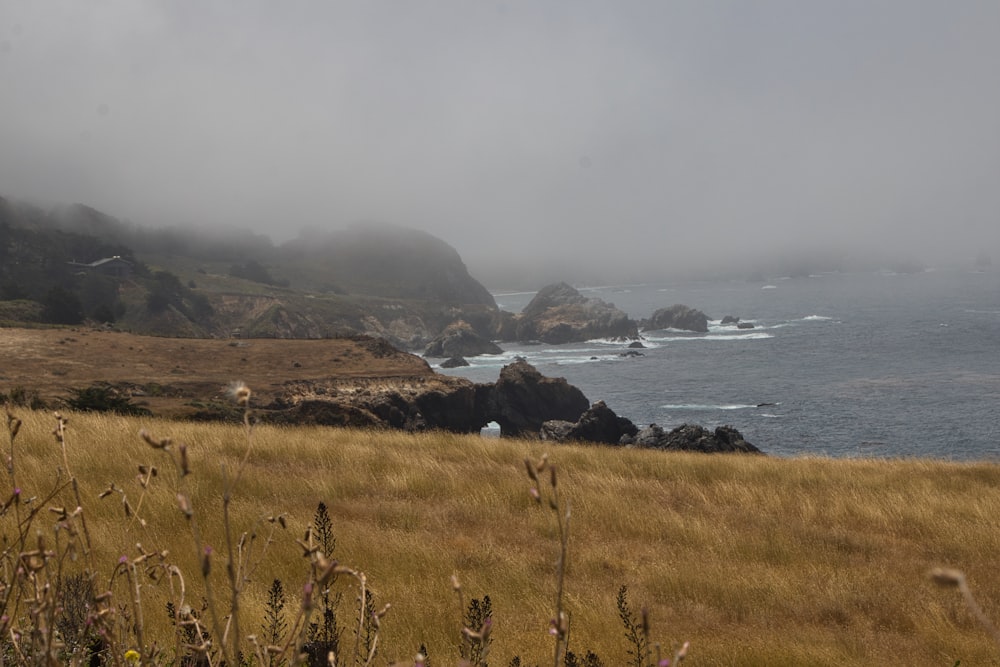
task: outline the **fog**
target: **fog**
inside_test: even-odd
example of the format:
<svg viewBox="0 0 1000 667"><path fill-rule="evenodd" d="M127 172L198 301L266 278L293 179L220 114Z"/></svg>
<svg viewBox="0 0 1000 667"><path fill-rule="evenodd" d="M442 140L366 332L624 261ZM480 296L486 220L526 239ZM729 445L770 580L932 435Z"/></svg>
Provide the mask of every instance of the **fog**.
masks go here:
<svg viewBox="0 0 1000 667"><path fill-rule="evenodd" d="M841 1L555 2L273 2L0 0L0 195L49 202L80 202L140 224L213 226L262 231L281 243L304 229L341 228L367 219L423 229L449 242L488 284L560 273L568 280L640 280L653 275L825 255L968 263L981 251L1000 259L1000 3L993 1L845 0Z"/></svg>

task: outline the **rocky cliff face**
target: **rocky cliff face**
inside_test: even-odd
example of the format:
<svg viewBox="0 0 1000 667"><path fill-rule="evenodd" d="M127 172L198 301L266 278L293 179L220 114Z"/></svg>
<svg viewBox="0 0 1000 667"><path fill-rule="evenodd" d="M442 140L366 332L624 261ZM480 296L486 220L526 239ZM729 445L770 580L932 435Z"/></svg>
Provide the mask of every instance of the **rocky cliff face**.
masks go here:
<svg viewBox="0 0 1000 667"><path fill-rule="evenodd" d="M484 394L488 401L486 412L490 420L499 423L502 436L537 436L544 422L550 420L576 421L589 408L589 401L582 392L562 378L549 378L544 376L526 361L520 360L503 368L497 381L490 391Z"/></svg>
<svg viewBox="0 0 1000 667"><path fill-rule="evenodd" d="M499 330L501 340L522 341L539 341L551 344L580 342L596 338L635 338L639 335L637 325L622 311L611 304L599 299L586 297L565 282L544 287L520 314L509 317L502 321Z"/></svg>

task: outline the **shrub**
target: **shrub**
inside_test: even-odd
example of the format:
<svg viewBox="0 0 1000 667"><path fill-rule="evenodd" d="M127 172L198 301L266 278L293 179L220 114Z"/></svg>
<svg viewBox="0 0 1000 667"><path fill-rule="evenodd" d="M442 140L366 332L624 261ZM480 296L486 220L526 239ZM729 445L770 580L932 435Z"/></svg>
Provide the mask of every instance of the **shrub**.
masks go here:
<svg viewBox="0 0 1000 667"><path fill-rule="evenodd" d="M43 306L42 317L45 322L56 324L72 325L81 323L84 318L83 307L79 298L73 293L59 286L50 289L45 295L42 302Z"/></svg>
<svg viewBox="0 0 1000 667"><path fill-rule="evenodd" d="M151 415L152 413L146 408L133 404L130 396L111 386L103 384L96 384L89 387L71 389L73 396L65 400L66 404L73 409L86 412L111 412L124 415Z"/></svg>

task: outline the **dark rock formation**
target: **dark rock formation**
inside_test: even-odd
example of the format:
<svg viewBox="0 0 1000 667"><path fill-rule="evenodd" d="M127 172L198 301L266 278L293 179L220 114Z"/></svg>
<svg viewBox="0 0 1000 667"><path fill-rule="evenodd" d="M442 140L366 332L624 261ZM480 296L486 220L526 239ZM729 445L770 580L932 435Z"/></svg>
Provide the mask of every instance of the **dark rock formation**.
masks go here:
<svg viewBox="0 0 1000 667"><path fill-rule="evenodd" d="M462 356L452 356L440 364L440 368L453 368L469 366L469 362Z"/></svg>
<svg viewBox="0 0 1000 667"><path fill-rule="evenodd" d="M500 354L504 351L493 342L485 339L478 335L469 324L464 321L460 320L447 326L442 333L433 339L427 347L424 353L424 357L466 357L484 354Z"/></svg>
<svg viewBox="0 0 1000 667"><path fill-rule="evenodd" d="M611 338L634 339L638 334L637 324L614 305L599 299L585 297L565 282L543 287L521 313L501 322L497 332L502 340L530 341L536 340L551 344L579 342L595 338Z"/></svg>
<svg viewBox="0 0 1000 667"><path fill-rule="evenodd" d="M645 349L645 345L640 341L634 341L628 345L628 348L633 349Z"/></svg>
<svg viewBox="0 0 1000 667"><path fill-rule="evenodd" d="M562 378L546 378L524 360L504 366L496 383L475 384L464 378L435 374L427 376L371 379L359 378L334 378L286 382L272 402L257 411L258 417L267 422L400 429L411 431L437 429L460 433L477 433L492 420L500 425L502 436L537 436L545 420L562 420L576 422L589 406L589 402L582 392Z"/></svg>
<svg viewBox="0 0 1000 667"><path fill-rule="evenodd" d="M656 424L651 424L633 436L626 436L621 440L621 444L630 446L668 450L698 451L708 453L723 453L727 452L748 453L761 453L759 449L745 440L739 432L730 426L721 426L712 431L698 425L684 424L668 432Z"/></svg>
<svg viewBox="0 0 1000 667"><path fill-rule="evenodd" d="M635 436L639 431L630 420L618 416L602 401L598 401L585 412L577 422L555 420L547 421L541 426L540 437L544 440L551 440L559 442L576 441L609 444L618 444L623 437Z"/></svg>
<svg viewBox="0 0 1000 667"><path fill-rule="evenodd" d="M365 428L387 428L411 431L438 429L461 433L478 432L489 420L480 408L481 399L479 387L466 379L438 375L427 377L366 379L352 378L287 382L284 386L285 392L272 404L257 412L262 420L277 423L311 424Z"/></svg>
<svg viewBox="0 0 1000 667"><path fill-rule="evenodd" d="M619 356L624 357L639 357L644 356L644 353L637 351L639 350L629 349L620 353Z"/></svg>
<svg viewBox="0 0 1000 667"><path fill-rule="evenodd" d="M506 366L501 370L499 378L489 393L488 405L485 411L488 417L487 421L496 421L500 426L502 436L537 435L546 420L562 420L576 422L591 404L581 391L561 378L546 378L526 361L521 360Z"/></svg>
<svg viewBox="0 0 1000 667"><path fill-rule="evenodd" d="M731 315L726 315L721 321L721 325L735 325L739 329L754 329L755 325L749 322L744 322L738 317Z"/></svg>
<svg viewBox="0 0 1000 667"><path fill-rule="evenodd" d="M677 329L703 333L708 332L708 317L702 312L682 304L676 304L668 308L657 309L649 319L642 322L643 328L648 330L669 329Z"/></svg>

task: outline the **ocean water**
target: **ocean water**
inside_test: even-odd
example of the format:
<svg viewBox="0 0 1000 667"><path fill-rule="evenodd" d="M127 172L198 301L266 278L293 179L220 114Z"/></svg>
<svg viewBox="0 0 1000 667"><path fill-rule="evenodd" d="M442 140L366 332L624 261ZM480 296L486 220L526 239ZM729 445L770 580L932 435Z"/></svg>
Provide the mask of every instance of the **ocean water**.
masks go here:
<svg viewBox="0 0 1000 667"><path fill-rule="evenodd" d="M567 345L504 345L505 354L470 358L471 367L442 371L482 382L495 381L502 366L521 355L547 376L564 377L593 401L604 400L615 412L642 426L653 422L669 429L687 422L706 426L731 425L766 453L781 456L818 455L836 457L928 457L957 460L1000 460L1000 271L935 270L909 274L878 273L828 274L782 279L766 284L749 282L710 282L672 285L639 285L578 288L582 293L613 303L636 319L650 316L655 309L681 303L704 311L712 321L707 335L671 330L642 332L643 357L622 357L626 343L599 340ZM503 309L519 313L534 293L501 293L494 295ZM719 323L728 314L756 325L751 331Z"/></svg>

